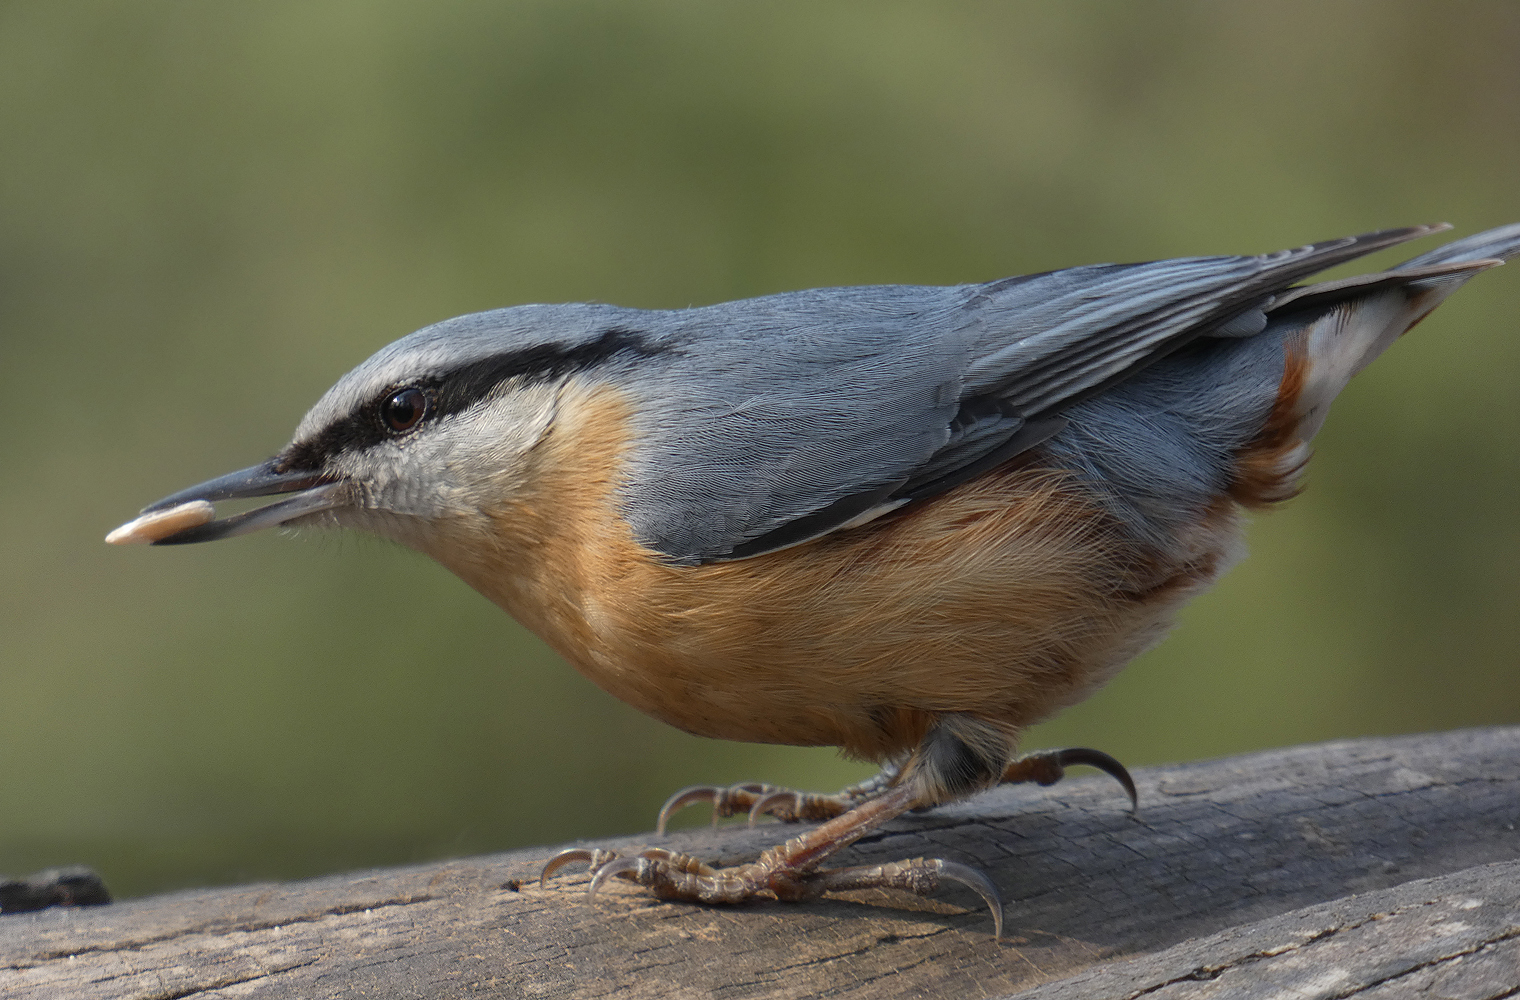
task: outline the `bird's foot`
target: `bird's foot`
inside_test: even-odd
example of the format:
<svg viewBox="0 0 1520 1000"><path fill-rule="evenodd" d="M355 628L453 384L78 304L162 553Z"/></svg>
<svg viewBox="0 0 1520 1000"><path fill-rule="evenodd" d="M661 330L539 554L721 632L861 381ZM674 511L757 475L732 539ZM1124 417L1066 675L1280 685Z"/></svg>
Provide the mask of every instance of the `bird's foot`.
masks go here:
<svg viewBox="0 0 1520 1000"><path fill-rule="evenodd" d="M1016 759L1005 766L999 784L1008 784L1032 782L1046 787L1063 779L1067 767L1075 765L1091 766L1108 774L1121 784L1129 797L1132 813L1138 814L1137 791L1133 780L1124 765L1108 754L1089 748L1067 748L1059 750L1037 752Z"/></svg>
<svg viewBox="0 0 1520 1000"><path fill-rule="evenodd" d="M705 785L687 787L673 794L663 805L657 818L656 832L663 835L672 814L690 805L705 802L713 805L712 821L715 826L721 818L745 814L751 827L765 814L784 822L831 820L895 787L900 771L891 764L873 777L833 794L810 793L762 783L743 783L725 787ZM1009 784L1033 782L1046 787L1063 779L1067 766L1084 765L1104 771L1120 783L1129 797L1132 812L1138 813L1136 786L1124 765L1105 752L1081 747L1039 752L1020 757L1006 765L998 783Z"/></svg>
<svg viewBox="0 0 1520 1000"><path fill-rule="evenodd" d="M562 852L545 865L540 884L561 868L577 861L589 861L593 878L587 895L590 902L611 878L622 878L650 889L658 898L712 904L735 904L763 897L793 902L817 899L827 892L874 888L895 888L926 896L933 894L947 880L970 887L988 906L993 918L995 938L1002 935L1002 905L995 887L983 873L963 864L936 858L919 858L879 865L807 870L787 863L784 857L787 845L765 852L756 862L717 870L691 856L653 847L630 857L603 850L572 849Z"/></svg>
<svg viewBox="0 0 1520 1000"><path fill-rule="evenodd" d="M752 863L717 869L691 856L654 848L629 857L602 850L572 849L559 853L544 866L540 884L566 865L580 861L589 862L593 873L588 899L612 878L621 878L649 888L658 898L715 904L734 904L761 897L791 902L815 899L827 892L869 888L896 888L922 895L932 894L946 881L958 882L974 890L992 911L996 938L1002 935L1002 906L995 887L983 873L960 863L935 858L920 858L881 865L826 868L820 866L828 857L914 805L916 792L899 786L779 846L766 850Z"/></svg>
<svg viewBox="0 0 1520 1000"><path fill-rule="evenodd" d="M746 814L750 826L754 826L762 815L770 815L783 822L820 821L833 819L887 791L897 779L898 770L890 766L871 778L833 794L810 793L762 783L744 783L725 787L704 785L687 787L673 794L663 805L657 818L656 831L663 836L671 815L689 805L706 802L713 806L712 821L715 826L720 818Z"/></svg>

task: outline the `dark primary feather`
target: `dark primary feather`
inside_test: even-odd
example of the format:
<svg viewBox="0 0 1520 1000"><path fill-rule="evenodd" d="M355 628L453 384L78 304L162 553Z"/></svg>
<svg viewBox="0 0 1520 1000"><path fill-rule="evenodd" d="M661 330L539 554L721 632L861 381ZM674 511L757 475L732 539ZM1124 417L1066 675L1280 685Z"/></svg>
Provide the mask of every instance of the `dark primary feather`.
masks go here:
<svg viewBox="0 0 1520 1000"><path fill-rule="evenodd" d="M1437 230L1413 226L1261 256L1190 258L1130 265L1096 265L958 288L891 286L811 290L670 313L630 314L661 343L678 345L656 364L642 363L635 383L643 388L639 431L623 499L639 540L680 565L753 556L820 535L876 508L931 497L1063 430L1062 414L1201 337L1240 338L1262 329L1273 298L1302 278L1340 263Z"/></svg>

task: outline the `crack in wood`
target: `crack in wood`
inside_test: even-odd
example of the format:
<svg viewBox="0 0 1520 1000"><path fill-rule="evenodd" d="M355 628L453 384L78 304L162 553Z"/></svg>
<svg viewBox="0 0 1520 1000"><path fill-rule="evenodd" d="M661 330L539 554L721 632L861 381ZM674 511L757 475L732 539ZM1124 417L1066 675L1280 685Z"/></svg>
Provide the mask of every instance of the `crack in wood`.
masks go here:
<svg viewBox="0 0 1520 1000"><path fill-rule="evenodd" d="M1246 995L1273 975L1313 976L1300 966L1321 952L1336 963L1434 926L1410 960L1357 966L1361 977L1323 983L1310 995L1360 997L1374 978L1385 983L1372 1000L1421 976L1483 975L1481 996L1520 995L1494 971L1511 957L1520 890L1513 803L1520 797L1520 727L1337 743L1137 773L1148 809L1142 823L1115 809L1100 780L999 791L934 815L908 817L851 849L862 864L922 855L952 856L987 871L1009 899L1009 941L999 946L947 896L926 900L850 896L800 905L764 904L724 909L660 902L627 888L587 906L581 885L540 891L533 880L552 848L275 886L235 888L0 918L0 994L11 1000L195 997L222 987L277 999L332 995L464 997L478 987L506 994L645 998L969 995L1057 998L1199 996L1224 975ZM682 832L660 842L703 857L751 858L786 828ZM594 844L626 852L649 844L649 834ZM1479 908L1447 919L1429 906L1433 900ZM1165 787L1210 790L1167 796Z"/></svg>
<svg viewBox="0 0 1520 1000"><path fill-rule="evenodd" d="M313 958L307 961L275 969L267 970L254 975L242 977L234 977L181 991L169 992L143 997L143 1000L180 1000L213 991L257 981L316 964L321 958Z"/></svg>
<svg viewBox="0 0 1520 1000"><path fill-rule="evenodd" d="M312 913L294 915L276 920L244 922L212 921L206 924L182 928L159 935L115 943L81 947L76 949L40 953L34 963L9 963L0 969L19 971L38 967L55 961L75 959L79 956L94 953L116 953L140 951L148 947L199 934L220 935L275 930L286 926L314 922L332 917L396 906L403 906L430 901L435 897L419 895L361 904L342 904Z"/></svg>
<svg viewBox="0 0 1520 1000"><path fill-rule="evenodd" d="M1377 980L1373 980L1348 991L1331 995L1326 1000L1343 1000L1382 986L1400 979L1404 979L1429 969L1454 962L1481 952L1503 942L1520 939L1520 930L1515 930L1482 942L1475 946L1421 962L1406 969ZM1520 991L1520 983L1517 983L1516 988L1505 995L1511 996ZM1520 978L1520 969L1515 974Z"/></svg>

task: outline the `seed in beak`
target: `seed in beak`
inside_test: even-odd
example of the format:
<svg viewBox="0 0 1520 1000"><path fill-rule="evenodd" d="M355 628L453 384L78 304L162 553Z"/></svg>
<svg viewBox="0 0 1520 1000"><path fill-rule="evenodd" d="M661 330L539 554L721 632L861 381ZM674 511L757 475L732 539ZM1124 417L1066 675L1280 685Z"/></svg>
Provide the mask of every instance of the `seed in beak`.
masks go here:
<svg viewBox="0 0 1520 1000"><path fill-rule="evenodd" d="M146 544L154 542L188 528L207 523L214 519L215 511L212 503L202 500L195 500L167 509L145 514L117 528L106 536L105 541L110 544Z"/></svg>

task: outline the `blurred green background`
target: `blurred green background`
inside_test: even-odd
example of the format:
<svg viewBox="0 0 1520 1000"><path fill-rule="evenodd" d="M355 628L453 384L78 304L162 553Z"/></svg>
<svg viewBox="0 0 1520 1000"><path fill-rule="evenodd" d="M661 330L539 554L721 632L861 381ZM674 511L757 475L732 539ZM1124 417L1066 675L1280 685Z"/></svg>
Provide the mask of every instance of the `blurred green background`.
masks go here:
<svg viewBox="0 0 1520 1000"><path fill-rule="evenodd" d="M424 558L365 538L271 533L175 550L107 549L102 534L160 495L269 456L333 379L392 338L446 316L525 301L585 300L668 308L809 286L883 282L958 283L1083 263L1273 249L1386 226L1448 219L1464 234L1520 218L1520 5L1504 2L641 3L270 0L256 4L9 0L0 6L0 362L9 417L0 440L0 873L75 862L95 864L118 893L342 870L648 828L665 794L686 783L757 778L828 789L869 773L829 751L709 743L663 728L594 689L491 605ZM1030 745L1094 744L1137 766L1338 737L1520 721L1520 392L1520 268L1482 276L1352 385L1321 436L1307 494L1251 528L1252 557L1186 613L1176 634L1091 701L1033 732Z"/></svg>

